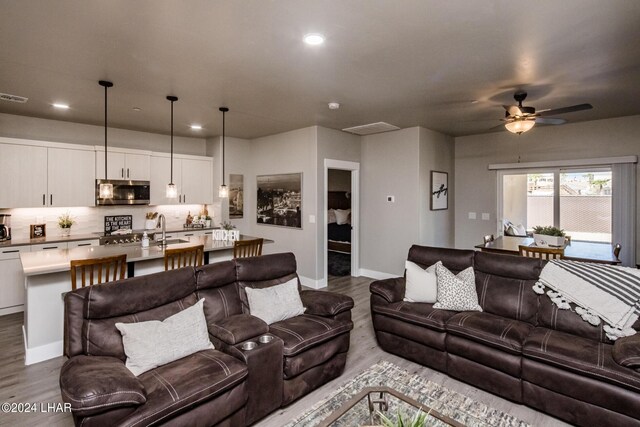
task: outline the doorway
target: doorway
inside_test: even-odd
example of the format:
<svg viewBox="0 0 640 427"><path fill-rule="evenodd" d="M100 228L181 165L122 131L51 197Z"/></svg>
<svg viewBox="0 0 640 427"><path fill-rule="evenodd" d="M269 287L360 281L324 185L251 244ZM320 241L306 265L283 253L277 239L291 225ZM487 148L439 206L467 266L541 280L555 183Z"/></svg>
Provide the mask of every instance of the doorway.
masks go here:
<svg viewBox="0 0 640 427"><path fill-rule="evenodd" d="M324 238L324 278L339 276L359 276L358 238L359 220L359 163L335 160L325 159L324 178L324 225L325 229Z"/></svg>

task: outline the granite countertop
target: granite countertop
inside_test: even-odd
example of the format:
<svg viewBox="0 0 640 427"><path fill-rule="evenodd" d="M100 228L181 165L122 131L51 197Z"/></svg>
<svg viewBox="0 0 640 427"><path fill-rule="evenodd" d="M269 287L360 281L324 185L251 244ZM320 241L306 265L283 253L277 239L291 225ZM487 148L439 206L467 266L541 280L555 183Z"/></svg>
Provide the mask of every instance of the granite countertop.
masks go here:
<svg viewBox="0 0 640 427"><path fill-rule="evenodd" d="M98 239L105 234L101 232L93 232L95 233L73 234L67 237L63 237L59 235L54 235L41 238L28 239L26 238L14 238L9 241L0 242L0 249L15 246L30 245L56 243L89 240ZM210 227L208 228L188 228L170 229L166 230L167 233L201 231L208 231L220 228L218 227ZM156 229L152 230L133 230L134 233L142 233L146 231L149 233L159 233L161 229Z"/></svg>
<svg viewBox="0 0 640 427"><path fill-rule="evenodd" d="M155 242L151 242L149 248L142 248L140 243L132 243L116 245L98 246L21 253L20 258L25 276L31 276L58 272L69 271L71 259L85 259L105 257L126 254L128 262L134 262L164 258L164 248L159 246ZM182 243L169 244L167 248L179 248L203 244L205 252L225 250L232 249L234 245L233 241L223 241L215 240L210 236L195 236L182 239L188 242ZM241 234L240 240L248 240L257 238ZM272 240L265 239L265 243L273 243Z"/></svg>

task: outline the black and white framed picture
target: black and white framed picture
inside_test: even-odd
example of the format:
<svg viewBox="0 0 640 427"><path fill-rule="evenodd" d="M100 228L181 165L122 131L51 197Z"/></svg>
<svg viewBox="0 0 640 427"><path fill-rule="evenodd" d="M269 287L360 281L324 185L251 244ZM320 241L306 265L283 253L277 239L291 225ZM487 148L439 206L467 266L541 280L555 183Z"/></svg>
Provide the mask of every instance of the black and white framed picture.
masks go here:
<svg viewBox="0 0 640 427"><path fill-rule="evenodd" d="M229 218L234 219L243 218L243 174L229 174Z"/></svg>
<svg viewBox="0 0 640 427"><path fill-rule="evenodd" d="M261 175L257 176L257 223L302 229L302 199L301 195L302 185L302 173L291 173L287 174Z"/></svg>
<svg viewBox="0 0 640 427"><path fill-rule="evenodd" d="M448 172L431 171L431 210L444 210L448 209Z"/></svg>

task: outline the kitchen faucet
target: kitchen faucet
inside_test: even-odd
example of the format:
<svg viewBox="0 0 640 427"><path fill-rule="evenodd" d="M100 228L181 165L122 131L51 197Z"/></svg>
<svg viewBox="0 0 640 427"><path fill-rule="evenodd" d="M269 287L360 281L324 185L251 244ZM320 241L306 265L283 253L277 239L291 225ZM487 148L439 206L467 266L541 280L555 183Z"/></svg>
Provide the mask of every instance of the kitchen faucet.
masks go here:
<svg viewBox="0 0 640 427"><path fill-rule="evenodd" d="M161 246L166 246L166 220L164 214L160 214L158 220L158 224L160 228L161 226L162 232L161 239L159 239L158 244Z"/></svg>

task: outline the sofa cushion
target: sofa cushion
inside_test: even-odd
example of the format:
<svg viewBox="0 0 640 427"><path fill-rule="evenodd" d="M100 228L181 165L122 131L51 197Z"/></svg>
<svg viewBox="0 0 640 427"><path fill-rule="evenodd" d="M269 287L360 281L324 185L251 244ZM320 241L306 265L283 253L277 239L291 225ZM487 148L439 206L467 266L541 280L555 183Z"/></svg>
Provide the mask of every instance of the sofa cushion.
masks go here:
<svg viewBox="0 0 640 427"><path fill-rule="evenodd" d="M147 425L174 416L181 411L191 409L193 405L220 395L243 382L247 375L247 368L243 363L233 357L215 350L204 350L142 374L139 378L144 385L147 393L147 403L141 406L127 418L127 425ZM228 407L237 406L237 402L228 402ZM245 390L241 398L246 401L247 395Z"/></svg>
<svg viewBox="0 0 640 427"><path fill-rule="evenodd" d="M434 305L434 308L457 311L483 311L478 302L478 296L476 290L474 272L472 266L455 275L441 264L436 264L437 282L437 301Z"/></svg>
<svg viewBox="0 0 640 427"><path fill-rule="evenodd" d="M615 341L612 351L612 356L617 363L623 366L640 370L640 334L636 333L635 335L620 338Z"/></svg>
<svg viewBox="0 0 640 427"><path fill-rule="evenodd" d="M63 402L70 403L72 412L77 416L89 416L121 407L133 407L145 403L147 399L144 386L125 366L119 358L79 355L66 361L60 371L60 385Z"/></svg>
<svg viewBox="0 0 640 427"><path fill-rule="evenodd" d="M439 262L425 269L414 263L407 260L405 263L406 288L404 298L405 301L412 302L435 303L437 300L437 294L438 288L437 283L436 268Z"/></svg>
<svg viewBox="0 0 640 427"><path fill-rule="evenodd" d="M405 321L439 331L446 332L446 321L457 313L449 310L434 309L433 304L423 303L412 303L403 301L385 305L387 306L376 305L371 308L375 313L379 313L397 319Z"/></svg>
<svg viewBox="0 0 640 427"><path fill-rule="evenodd" d="M121 332L125 354L127 354L126 367L137 376L156 367L179 359L199 351L214 348L210 341L206 322L203 311L204 300L200 300L195 304L161 321L155 320L146 322L126 323L115 323L116 328Z"/></svg>
<svg viewBox="0 0 640 427"><path fill-rule="evenodd" d="M575 305L571 304L572 310L562 310L546 295L539 297L539 306L537 318L537 326L556 330L578 336L588 339L601 342L612 343L606 337L603 327L604 322L597 326L592 325L582 319L582 317L575 312Z"/></svg>
<svg viewBox="0 0 640 427"><path fill-rule="evenodd" d="M464 337L471 340L514 354L521 354L524 341L534 327L528 323L506 318L489 313L477 312L463 312L457 314L449 319L446 324L446 328L448 333Z"/></svg>
<svg viewBox="0 0 640 427"><path fill-rule="evenodd" d="M303 314L305 310L300 297L297 278L293 278L287 282L261 289L256 289L249 287L245 288L248 303L251 315L262 319L265 323L270 324L297 316Z"/></svg>
<svg viewBox="0 0 640 427"><path fill-rule="evenodd" d="M345 353L349 350L350 342L350 338L349 334L343 334L315 346L312 351L307 351L301 352L294 356L285 357L283 361L283 367L284 379L288 380L310 369L325 363L338 353Z"/></svg>
<svg viewBox="0 0 640 427"><path fill-rule="evenodd" d="M291 356L296 355L316 345L330 340L339 335L350 331L353 327L353 323L325 318L313 315L304 314L289 319L274 323L269 326L270 333L279 337L284 341L284 356Z"/></svg>
<svg viewBox="0 0 640 427"><path fill-rule="evenodd" d="M222 319L215 323L208 323L209 333L227 344L232 345L239 343L253 337L267 333L269 329L267 324L262 320L254 316L247 314L238 314Z"/></svg>
<svg viewBox="0 0 640 427"><path fill-rule="evenodd" d="M474 257L475 251L471 250L463 250L412 245L409 251L407 259L419 265L424 268L426 268L440 261L441 261L446 268L456 273L474 265Z"/></svg>
<svg viewBox="0 0 640 427"><path fill-rule="evenodd" d="M640 392L640 374L632 369L621 366L614 361L612 355L612 345L580 337L555 330L537 327L527 338L523 350L523 356L589 377Z"/></svg>

